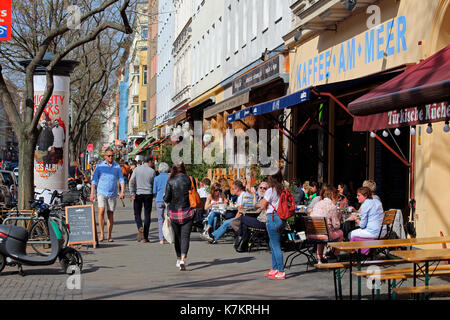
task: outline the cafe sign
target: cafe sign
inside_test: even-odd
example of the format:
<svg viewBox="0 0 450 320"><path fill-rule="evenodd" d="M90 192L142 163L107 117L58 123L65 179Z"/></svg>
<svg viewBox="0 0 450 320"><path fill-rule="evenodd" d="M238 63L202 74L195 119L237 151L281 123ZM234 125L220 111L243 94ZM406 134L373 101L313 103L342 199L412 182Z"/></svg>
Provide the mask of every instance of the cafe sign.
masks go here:
<svg viewBox="0 0 450 320"><path fill-rule="evenodd" d="M373 131L391 128L396 128L404 126L409 126L450 120L450 107L447 100L445 102L423 105L423 106L400 109L366 116L358 116L354 118L353 131Z"/></svg>
<svg viewBox="0 0 450 320"><path fill-rule="evenodd" d="M250 88L255 85L263 83L272 78L279 75L280 71L281 55L278 55L273 58L269 60L261 65L249 71L236 79L232 83L232 91L233 95L248 88Z"/></svg>

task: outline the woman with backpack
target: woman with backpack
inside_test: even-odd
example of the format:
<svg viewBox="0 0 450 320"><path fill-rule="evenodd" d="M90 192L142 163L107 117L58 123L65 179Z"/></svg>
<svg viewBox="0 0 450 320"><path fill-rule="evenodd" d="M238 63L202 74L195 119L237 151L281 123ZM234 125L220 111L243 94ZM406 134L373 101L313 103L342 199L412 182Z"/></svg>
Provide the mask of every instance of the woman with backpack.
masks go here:
<svg viewBox="0 0 450 320"><path fill-rule="evenodd" d="M268 180L269 188L265 193L260 206L262 210L266 210L267 218L266 226L269 237L269 242L272 258L272 268L264 274L270 279L280 280L285 279L284 264L280 241L282 231L285 225L285 221L278 216L277 211L279 204L280 196L283 190L282 177L281 171L278 171L276 174L269 176Z"/></svg>

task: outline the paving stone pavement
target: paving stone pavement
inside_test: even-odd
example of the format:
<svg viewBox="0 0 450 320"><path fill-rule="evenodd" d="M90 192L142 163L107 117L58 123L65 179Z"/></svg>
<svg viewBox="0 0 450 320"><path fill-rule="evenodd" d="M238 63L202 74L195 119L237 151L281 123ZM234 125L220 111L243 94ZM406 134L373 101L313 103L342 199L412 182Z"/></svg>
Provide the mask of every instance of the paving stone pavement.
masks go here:
<svg viewBox="0 0 450 320"><path fill-rule="evenodd" d="M17 268L6 267L0 275L0 300L38 299L43 300L116 299L160 299L169 300L178 299L207 300L224 299L228 300L255 299L267 300L280 299L334 299L333 274L327 271L318 271L310 267L307 272L306 259L298 257L287 273L287 280L279 281L266 279L262 274L271 267L271 256L269 251L264 250L248 253L237 253L233 248L232 239L226 238L213 245L201 240L198 232L192 233L190 248L187 261L187 271L181 272L175 267L176 259L173 244L159 244L156 211L153 207L150 234L150 243L137 243L136 238L137 228L135 224L131 201L126 198L124 207L118 202L113 233L114 243L102 242L98 248L84 247L80 249L84 262L81 278L81 289L68 290L67 283L68 275L63 272L58 262L51 266L39 267L24 266L25 277L18 275ZM348 271L343 278L343 293L348 295ZM363 280L363 293L366 299L370 297L370 292ZM440 279L432 279L432 283L447 282ZM354 293L356 293L356 280L354 279ZM383 287L381 292L386 293L388 288Z"/></svg>

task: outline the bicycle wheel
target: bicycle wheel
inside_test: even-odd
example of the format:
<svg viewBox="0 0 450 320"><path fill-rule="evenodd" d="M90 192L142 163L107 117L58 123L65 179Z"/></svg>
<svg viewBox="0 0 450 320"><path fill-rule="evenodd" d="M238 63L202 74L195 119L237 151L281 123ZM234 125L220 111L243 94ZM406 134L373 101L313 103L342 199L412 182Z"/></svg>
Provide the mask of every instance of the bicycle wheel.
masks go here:
<svg viewBox="0 0 450 320"><path fill-rule="evenodd" d="M46 226L44 221L35 221L29 231L28 244L30 244L34 251L40 255L46 256L50 255L51 251L51 244L49 243L43 244L33 243L33 241L46 241L50 242L50 238L47 226Z"/></svg>

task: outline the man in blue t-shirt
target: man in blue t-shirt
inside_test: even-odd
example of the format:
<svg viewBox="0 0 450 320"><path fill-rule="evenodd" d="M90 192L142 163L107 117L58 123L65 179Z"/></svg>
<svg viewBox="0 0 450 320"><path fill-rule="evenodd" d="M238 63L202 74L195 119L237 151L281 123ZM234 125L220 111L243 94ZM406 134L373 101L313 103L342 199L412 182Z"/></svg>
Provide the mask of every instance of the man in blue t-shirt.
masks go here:
<svg viewBox="0 0 450 320"><path fill-rule="evenodd" d="M95 194L95 190L97 190L97 196L99 212L98 216L100 231L100 236L99 241L104 241L104 213L107 212L108 222L107 221L108 235L108 241L113 242L112 235L111 237L114 221L113 216L117 199L117 181L119 181L121 187L121 191L119 195L120 200L124 198L125 182L120 165L113 161L114 152L109 147L105 152L105 160L96 166L91 184L92 185L91 190L90 201L94 202L96 198Z"/></svg>

